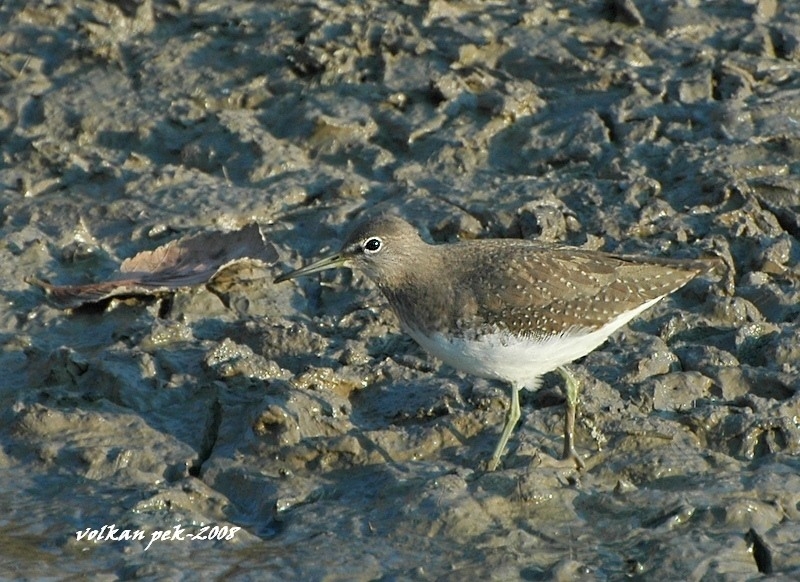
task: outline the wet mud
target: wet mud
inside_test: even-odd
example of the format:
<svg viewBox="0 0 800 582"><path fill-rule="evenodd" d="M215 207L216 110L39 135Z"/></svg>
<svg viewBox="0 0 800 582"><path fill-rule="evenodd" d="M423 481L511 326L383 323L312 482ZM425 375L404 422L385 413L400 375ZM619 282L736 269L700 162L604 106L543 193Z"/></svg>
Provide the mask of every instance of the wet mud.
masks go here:
<svg viewBox="0 0 800 582"><path fill-rule="evenodd" d="M800 576L800 266L800 2L702 3L675 1L349 3L142 1L42 3L10 0L0 10L0 265L0 575L20 579L95 579L514 580L738 580ZM607 251L687 258L716 257L719 265L642 315L571 369L583 386L576 436L585 471L559 463L564 398L558 376L548 377L539 391L522 393L523 415L498 472L479 471L496 443L508 400L506 386L460 374L423 353L403 332L377 290L361 275L341 270L274 286L272 278L337 245L355 219L380 207L399 211L434 242L483 237L525 237ZM65 286L104 281L124 259L182 237L240 228L256 221L281 257L273 267L248 269L215 286L182 289L169 298L114 298L101 309L62 310L24 280L31 276Z"/></svg>

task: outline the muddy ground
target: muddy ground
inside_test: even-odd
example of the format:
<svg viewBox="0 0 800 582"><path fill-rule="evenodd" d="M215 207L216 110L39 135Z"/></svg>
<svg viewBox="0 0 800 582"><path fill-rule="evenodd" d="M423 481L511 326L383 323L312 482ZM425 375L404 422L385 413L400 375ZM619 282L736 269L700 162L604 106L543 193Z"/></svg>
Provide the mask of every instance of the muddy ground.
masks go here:
<svg viewBox="0 0 800 582"><path fill-rule="evenodd" d="M43 2L7 0L0 10L0 234L0 415L0 573L4 578L93 579L514 580L735 580L800 577L800 342L800 2L563 1L539 2L165 2L148 0ZM523 416L500 471L479 471L498 436L508 396L503 385L462 375L427 356L404 335L380 295L362 276L343 271L274 286L273 277L336 245L353 220L381 206L401 212L434 242L483 237L526 237L610 251L688 258L716 256L723 268L698 278L571 367L584 386L576 440L587 469L559 465L563 397L557 376L523 397ZM170 299L117 299L100 309L60 310L24 278L34 276L62 285L104 280L127 257L185 236L241 227L256 219L281 256L273 267L244 270L224 285L184 289Z"/></svg>

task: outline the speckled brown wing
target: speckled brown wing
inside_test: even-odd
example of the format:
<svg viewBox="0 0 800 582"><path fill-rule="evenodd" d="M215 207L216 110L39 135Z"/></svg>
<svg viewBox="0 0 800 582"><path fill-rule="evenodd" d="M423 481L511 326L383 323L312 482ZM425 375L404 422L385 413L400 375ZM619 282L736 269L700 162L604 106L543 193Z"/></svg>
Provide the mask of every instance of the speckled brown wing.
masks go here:
<svg viewBox="0 0 800 582"><path fill-rule="evenodd" d="M471 269L464 269L460 285L469 287L474 295L474 305L468 311L473 317L471 325L486 328L504 328L514 333L536 335L549 335L577 329L595 330L626 312L634 310L647 302L670 293L687 282L699 272L678 261L669 262L661 260L656 264L640 257L625 257L561 247L544 247L524 241L503 247L489 241L472 250L482 256ZM488 266L481 270L480 264Z"/></svg>

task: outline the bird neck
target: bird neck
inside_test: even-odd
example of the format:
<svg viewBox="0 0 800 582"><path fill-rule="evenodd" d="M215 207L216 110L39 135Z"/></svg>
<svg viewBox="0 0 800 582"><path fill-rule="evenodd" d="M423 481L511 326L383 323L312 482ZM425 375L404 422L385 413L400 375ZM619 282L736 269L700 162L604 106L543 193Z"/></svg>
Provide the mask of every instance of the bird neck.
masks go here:
<svg viewBox="0 0 800 582"><path fill-rule="evenodd" d="M442 284L442 279L448 276L443 264L441 250L435 246L426 245L425 252L411 252L396 261L393 268L385 272L374 280L403 324L409 328L414 328L424 332L430 327L444 327L450 325L454 314L455 302L452 285Z"/></svg>

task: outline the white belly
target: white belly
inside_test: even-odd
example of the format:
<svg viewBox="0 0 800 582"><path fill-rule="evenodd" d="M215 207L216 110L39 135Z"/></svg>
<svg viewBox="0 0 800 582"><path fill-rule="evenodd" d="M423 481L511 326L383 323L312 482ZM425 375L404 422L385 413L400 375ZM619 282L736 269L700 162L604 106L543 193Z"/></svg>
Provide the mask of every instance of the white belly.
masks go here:
<svg viewBox="0 0 800 582"><path fill-rule="evenodd" d="M538 388L538 379L544 374L586 355L598 347L615 331L658 301L659 297L629 312L623 314L597 330L573 329L561 334L543 338L514 336L506 333L495 333L483 335L476 339L448 338L438 332L428 336L414 329L406 329L421 347L439 359L457 369L479 377L502 380L532 389Z"/></svg>

